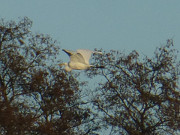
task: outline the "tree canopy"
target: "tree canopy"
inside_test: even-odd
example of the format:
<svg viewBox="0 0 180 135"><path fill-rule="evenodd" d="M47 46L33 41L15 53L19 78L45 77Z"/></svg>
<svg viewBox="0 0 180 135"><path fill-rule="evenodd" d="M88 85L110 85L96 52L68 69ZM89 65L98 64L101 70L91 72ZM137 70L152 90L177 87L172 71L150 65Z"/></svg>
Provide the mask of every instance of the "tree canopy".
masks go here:
<svg viewBox="0 0 180 135"><path fill-rule="evenodd" d="M83 100L84 82L77 79L79 75L74 72L70 73L66 73L62 68L56 65L62 60L58 56L60 49L58 42L47 35L41 34L35 34L31 32L32 22L29 18L25 17L18 21L6 21L1 18L0 25L0 134L9 135L31 135L35 134L42 135L64 135L75 134L90 135L99 134L103 130L110 130L108 134L120 134L125 135L129 134L138 135L146 135L155 134L159 135L168 134L175 134L180 132L180 91L179 87L180 63L178 57L178 51L173 46L173 39L168 39L166 44L156 49L152 58L146 56L141 57L139 53L135 50L128 54L118 51L111 50L108 52L101 50L105 53L101 56L94 55L92 62L101 65L105 65L105 69L90 69L84 72L88 78L101 77L102 81L97 82L97 88L89 87L86 90L93 91L92 95L87 95L88 101Z"/></svg>
<svg viewBox="0 0 180 135"><path fill-rule="evenodd" d="M112 125L112 133L125 134L141 135L148 134L172 134L180 129L180 91L178 86L179 78L179 62L177 62L177 50L172 49L173 45L173 40L167 40L167 45L157 48L152 59L147 57L141 58L137 51L132 51L129 55L125 55L117 51L112 51L106 54L100 58L95 58L96 63L99 63L107 65L105 69L101 72L94 71L93 75L100 75L105 78L105 82L99 85L95 90L99 92L92 100L96 109L104 114L102 118L101 122L107 125ZM92 75L91 73L88 74Z"/></svg>
<svg viewBox="0 0 180 135"><path fill-rule="evenodd" d="M32 21L26 17L16 23L15 21L5 22L1 19L0 26L0 130L1 134L7 134L11 135L16 134L20 135L29 134L40 134L44 135L47 134L55 135L64 134L74 134L81 131L74 130L81 124L83 124L84 120L88 118L88 111L79 108L79 87L80 83L74 78L77 76L68 75L62 70L57 68L57 66L53 62L58 54L59 50L57 42L47 35L41 34L33 34L30 30L32 25Z"/></svg>

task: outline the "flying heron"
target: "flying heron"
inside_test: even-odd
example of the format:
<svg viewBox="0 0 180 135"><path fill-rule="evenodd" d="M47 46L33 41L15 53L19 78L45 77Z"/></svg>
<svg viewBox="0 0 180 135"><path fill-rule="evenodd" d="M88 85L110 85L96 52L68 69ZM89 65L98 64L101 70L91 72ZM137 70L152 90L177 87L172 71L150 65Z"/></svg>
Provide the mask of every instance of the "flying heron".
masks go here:
<svg viewBox="0 0 180 135"><path fill-rule="evenodd" d="M58 65L61 66L65 66L65 70L68 72L72 70L84 70L88 69L92 67L97 68L104 68L104 66L96 66L89 64L89 60L91 56L92 53L102 54L102 52L88 50L86 49L79 49L75 51L72 51L63 49L62 51L63 51L67 54L69 55L70 59L71 60L67 63L62 63Z"/></svg>

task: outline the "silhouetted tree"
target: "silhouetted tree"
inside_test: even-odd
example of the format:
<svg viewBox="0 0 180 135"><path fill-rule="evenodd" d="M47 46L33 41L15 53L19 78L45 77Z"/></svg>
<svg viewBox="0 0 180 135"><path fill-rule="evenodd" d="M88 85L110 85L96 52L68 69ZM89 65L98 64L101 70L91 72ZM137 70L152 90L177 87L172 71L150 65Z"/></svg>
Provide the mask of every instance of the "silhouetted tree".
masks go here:
<svg viewBox="0 0 180 135"><path fill-rule="evenodd" d="M81 83L76 80L76 75L71 74L67 74L57 66L55 61L59 50L57 42L47 35L41 34L32 34L30 30L32 23L26 16L17 23L14 21L6 22L2 19L0 22L0 134L9 135L23 135L27 134L30 135L34 134L45 135L58 135L81 134L85 133L92 128L86 126L86 122L91 121L89 111L80 107L82 103L79 97Z"/></svg>
<svg viewBox="0 0 180 135"><path fill-rule="evenodd" d="M94 63L98 66L105 65L105 69L91 69L86 72L89 78L97 75L100 76L102 81L95 90L92 97L88 95L84 99L83 90L83 83L76 79L78 74L65 72L61 68L57 66L58 60L56 60L59 50L58 43L49 36L42 34L33 34L30 30L33 23L26 16L17 23L14 21L6 22L2 19L0 22L0 134L7 135L67 135L71 134L90 135L94 135L105 128L112 127L110 134L130 134L137 135L160 134L174 134L180 132L180 101L179 78L180 73L176 50L172 48L173 44L173 40L168 40L166 45L159 48L155 51L153 58L144 57L140 57L136 51L133 51L128 55L113 50L101 56L94 55ZM93 90L93 87L88 88Z"/></svg>
<svg viewBox="0 0 180 135"><path fill-rule="evenodd" d="M179 63L177 59L177 50L173 49L173 41L168 39L166 45L159 48L155 51L153 58L143 57L145 58L140 57L136 51L133 51L128 55L113 50L108 53L106 53L102 56L95 57L94 63L98 63L101 65L106 65L106 67L103 71L92 69L86 73L91 77L97 75L102 76L105 80L105 82L101 82L94 95L96 95L92 100L94 107L97 112L102 114L99 123L102 123L103 127L112 127L111 134L120 134L145 135L149 135L156 134L160 135L169 134L177 134L180 130L180 90L178 85L180 72L179 67Z"/></svg>

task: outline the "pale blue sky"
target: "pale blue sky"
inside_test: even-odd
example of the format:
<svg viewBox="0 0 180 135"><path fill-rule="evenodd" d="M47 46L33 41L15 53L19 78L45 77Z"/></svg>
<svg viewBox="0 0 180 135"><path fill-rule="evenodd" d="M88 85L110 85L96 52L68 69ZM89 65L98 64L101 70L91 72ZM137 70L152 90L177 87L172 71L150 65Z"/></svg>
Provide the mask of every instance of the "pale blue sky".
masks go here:
<svg viewBox="0 0 180 135"><path fill-rule="evenodd" d="M4 18L7 20L18 20L18 17L28 16L33 22L32 31L41 33L48 34L55 39L60 42L61 48L72 49L72 50L82 48L94 50L94 48L102 48L107 51L112 49L129 52L135 49L139 52L152 57L153 52L157 46L164 44L168 38L174 38L175 48L180 49L180 0L0 0L0 18ZM61 55L65 62L68 58L66 54L62 52Z"/></svg>
<svg viewBox="0 0 180 135"><path fill-rule="evenodd" d="M165 43L168 38L173 38L177 49L180 49L180 0L151 0L147 1L143 0L1 0L0 9L0 16L8 20L12 19L16 20L20 17L28 16L33 22L33 26L32 31L48 34L52 37L60 42L61 48L72 49L85 48L87 49L102 48L107 51L111 49L118 50L123 50L130 51L135 49L139 52L144 54L151 55L156 47Z"/></svg>

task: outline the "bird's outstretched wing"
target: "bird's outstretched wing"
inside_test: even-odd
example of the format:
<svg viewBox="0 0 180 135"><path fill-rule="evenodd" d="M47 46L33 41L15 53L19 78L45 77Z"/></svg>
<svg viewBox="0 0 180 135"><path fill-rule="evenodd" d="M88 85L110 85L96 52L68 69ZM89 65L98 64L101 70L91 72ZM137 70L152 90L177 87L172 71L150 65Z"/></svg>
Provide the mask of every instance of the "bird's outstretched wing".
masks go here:
<svg viewBox="0 0 180 135"><path fill-rule="evenodd" d="M70 61L76 63L81 63L85 64L85 62L84 58L80 53L76 53L76 54L70 56Z"/></svg>
<svg viewBox="0 0 180 135"><path fill-rule="evenodd" d="M93 52L93 51L85 49L78 49L77 52L77 54L81 54L84 60L85 64L88 64L89 66L89 60L91 56L91 55Z"/></svg>
<svg viewBox="0 0 180 135"><path fill-rule="evenodd" d="M67 55L68 53L69 58L70 56L70 61L76 63L84 63L85 65L85 61L83 55L80 53L73 51L63 49L62 51L64 51Z"/></svg>

